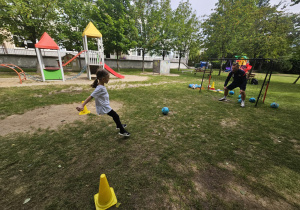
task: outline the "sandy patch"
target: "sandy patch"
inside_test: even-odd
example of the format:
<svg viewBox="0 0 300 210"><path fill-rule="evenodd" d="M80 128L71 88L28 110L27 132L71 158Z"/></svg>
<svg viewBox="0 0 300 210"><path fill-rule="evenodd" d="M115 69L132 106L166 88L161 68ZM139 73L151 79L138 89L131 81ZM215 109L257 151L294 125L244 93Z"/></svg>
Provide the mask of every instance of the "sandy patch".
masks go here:
<svg viewBox="0 0 300 210"><path fill-rule="evenodd" d="M28 86L49 85L68 85L72 84L81 85L88 85L92 84L92 83L95 78L96 77L92 77L92 80L88 80L86 74L83 74L78 77L74 79L70 80L66 80L65 82L61 81L47 81L43 82L39 81L36 81L28 77L27 76L27 80L21 82L23 83L21 84L18 76L13 77L9 78L0 78L0 87L21 87ZM146 76L126 75L124 79L120 79L112 75L111 75L109 83L123 82L144 81L148 80L148 77ZM75 74L70 74L72 75L65 76L65 79L72 78L70 77L77 75Z"/></svg>
<svg viewBox="0 0 300 210"><path fill-rule="evenodd" d="M0 135L4 136L11 133L17 132L21 132L32 133L38 129L47 129L54 130L62 126L62 125L71 123L77 120L85 121L88 117L88 115L79 115L75 107L79 105L77 102L73 104L53 105L35 109L36 110L29 111L21 115L12 115L0 121L1 126ZM115 101L110 101L111 107L116 111L122 108L123 104ZM96 111L95 104L96 103L92 102L87 105L87 109L93 114L97 114Z"/></svg>
<svg viewBox="0 0 300 210"><path fill-rule="evenodd" d="M143 73L141 73L141 75L145 75L160 76L181 76L178 74L162 74L162 75L157 73L145 72Z"/></svg>

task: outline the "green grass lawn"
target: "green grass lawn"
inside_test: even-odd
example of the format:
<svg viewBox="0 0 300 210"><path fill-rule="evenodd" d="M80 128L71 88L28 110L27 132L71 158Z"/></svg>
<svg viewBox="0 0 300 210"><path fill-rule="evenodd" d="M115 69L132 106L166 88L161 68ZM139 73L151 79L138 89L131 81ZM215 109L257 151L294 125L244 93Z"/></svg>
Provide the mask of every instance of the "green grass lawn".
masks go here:
<svg viewBox="0 0 300 210"><path fill-rule="evenodd" d="M271 81L265 104L260 101L256 109L253 103L246 101L246 107L241 109L237 102L238 92L229 97L230 102L218 102L221 94L204 90L200 91L188 88L189 84L201 84L202 74L181 73L177 76L163 76L149 75L149 80L142 82L133 82L127 83L137 86L123 89L110 89L111 83L107 87L111 100L122 102L124 106L118 112L122 122L127 124L132 137L124 138L119 136L112 119L90 115L87 121L77 121L73 124L68 124L56 130L39 130L32 134L16 133L0 137L1 183L0 206L4 209L95 209L93 197L98 191L100 174L106 174L110 186L114 188L121 209L300 209L300 203L300 137L299 133L300 115L300 84L292 84L298 75L273 75ZM79 103L94 90L84 85L82 91L67 93L59 91L71 87L63 85L14 88L1 88L0 97L0 115L2 119L14 114L20 114L33 109L51 105ZM247 97L257 97L264 75L257 75L259 86L247 85ZM222 88L226 75L217 76L215 71L212 80L217 88ZM141 70L124 70L119 73L126 75L140 75ZM166 116L161 114L161 108L167 106L171 112ZM280 105L278 109L270 108L270 103L275 101ZM205 76L203 86L207 87L209 79ZM58 94L47 94L52 91L58 90ZM35 94L44 95L33 100ZM30 198L29 203L23 204L26 198Z"/></svg>

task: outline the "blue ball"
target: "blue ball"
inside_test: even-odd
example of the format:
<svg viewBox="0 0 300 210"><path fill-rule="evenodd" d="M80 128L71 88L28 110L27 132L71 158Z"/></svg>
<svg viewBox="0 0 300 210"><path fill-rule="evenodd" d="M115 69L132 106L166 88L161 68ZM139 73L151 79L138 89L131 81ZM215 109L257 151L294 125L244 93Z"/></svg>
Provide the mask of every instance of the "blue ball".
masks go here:
<svg viewBox="0 0 300 210"><path fill-rule="evenodd" d="M253 103L257 100L253 97L249 99L250 100L248 101Z"/></svg>
<svg viewBox="0 0 300 210"><path fill-rule="evenodd" d="M193 84L189 84L189 88L192 88Z"/></svg>
<svg viewBox="0 0 300 210"><path fill-rule="evenodd" d="M169 108L167 107L163 107L162 109L162 113L165 115L167 115L169 112Z"/></svg>
<svg viewBox="0 0 300 210"><path fill-rule="evenodd" d="M237 97L240 99L241 98L241 94Z"/></svg>
<svg viewBox="0 0 300 210"><path fill-rule="evenodd" d="M234 95L234 91L230 90L232 91L229 91L229 93L230 95Z"/></svg>
<svg viewBox="0 0 300 210"><path fill-rule="evenodd" d="M271 107L274 108L278 108L279 106L280 105L274 102L272 104L271 102Z"/></svg>
<svg viewBox="0 0 300 210"><path fill-rule="evenodd" d="M242 101L241 97L239 100L238 98L238 103L241 103Z"/></svg>

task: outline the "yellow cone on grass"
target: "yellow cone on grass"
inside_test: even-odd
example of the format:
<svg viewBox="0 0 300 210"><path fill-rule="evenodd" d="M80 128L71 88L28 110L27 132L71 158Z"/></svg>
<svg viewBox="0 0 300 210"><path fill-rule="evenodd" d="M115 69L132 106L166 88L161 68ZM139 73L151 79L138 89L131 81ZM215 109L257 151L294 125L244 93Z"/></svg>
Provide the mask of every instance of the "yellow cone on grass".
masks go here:
<svg viewBox="0 0 300 210"><path fill-rule="evenodd" d="M213 82L211 88L209 89L214 90L215 90L215 82Z"/></svg>
<svg viewBox="0 0 300 210"><path fill-rule="evenodd" d="M99 193L95 194L94 196L94 200L96 208L96 210L102 210L107 209L117 203L117 199L113 189L109 185L105 174L101 174L100 179L99 189Z"/></svg>
<svg viewBox="0 0 300 210"><path fill-rule="evenodd" d="M91 112L87 109L86 105L85 105L83 110L79 112L79 115L85 115L90 113ZM84 103L84 101L81 102Z"/></svg>

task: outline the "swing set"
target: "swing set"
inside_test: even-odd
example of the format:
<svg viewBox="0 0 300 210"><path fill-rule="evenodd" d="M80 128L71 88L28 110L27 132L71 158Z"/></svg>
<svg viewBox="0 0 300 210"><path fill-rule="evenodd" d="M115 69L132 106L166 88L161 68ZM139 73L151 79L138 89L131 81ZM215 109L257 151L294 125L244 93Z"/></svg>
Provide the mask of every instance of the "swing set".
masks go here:
<svg viewBox="0 0 300 210"><path fill-rule="evenodd" d="M256 63L257 61L266 62L271 62L267 71L261 87L258 95L256 101L255 107L257 107L258 103L258 102L261 98L263 103L264 103L266 98L272 74L274 63L272 59L247 59ZM212 76L212 65L210 65L210 66L206 71L206 68L203 72L201 84L201 87L204 87L203 84L205 74L207 75L209 79L208 80L207 90L212 90L211 86ZM254 78L255 74L251 74L253 69L251 65L246 65L249 64L250 63L246 63L245 67L248 69L244 72L248 72L247 76L247 80L249 81ZM235 58L219 59L211 58L207 61L210 62L214 60L222 60L220 61L227 60L228 63L229 62L235 60ZM199 92L202 92L200 91L206 88L200 88Z"/></svg>

